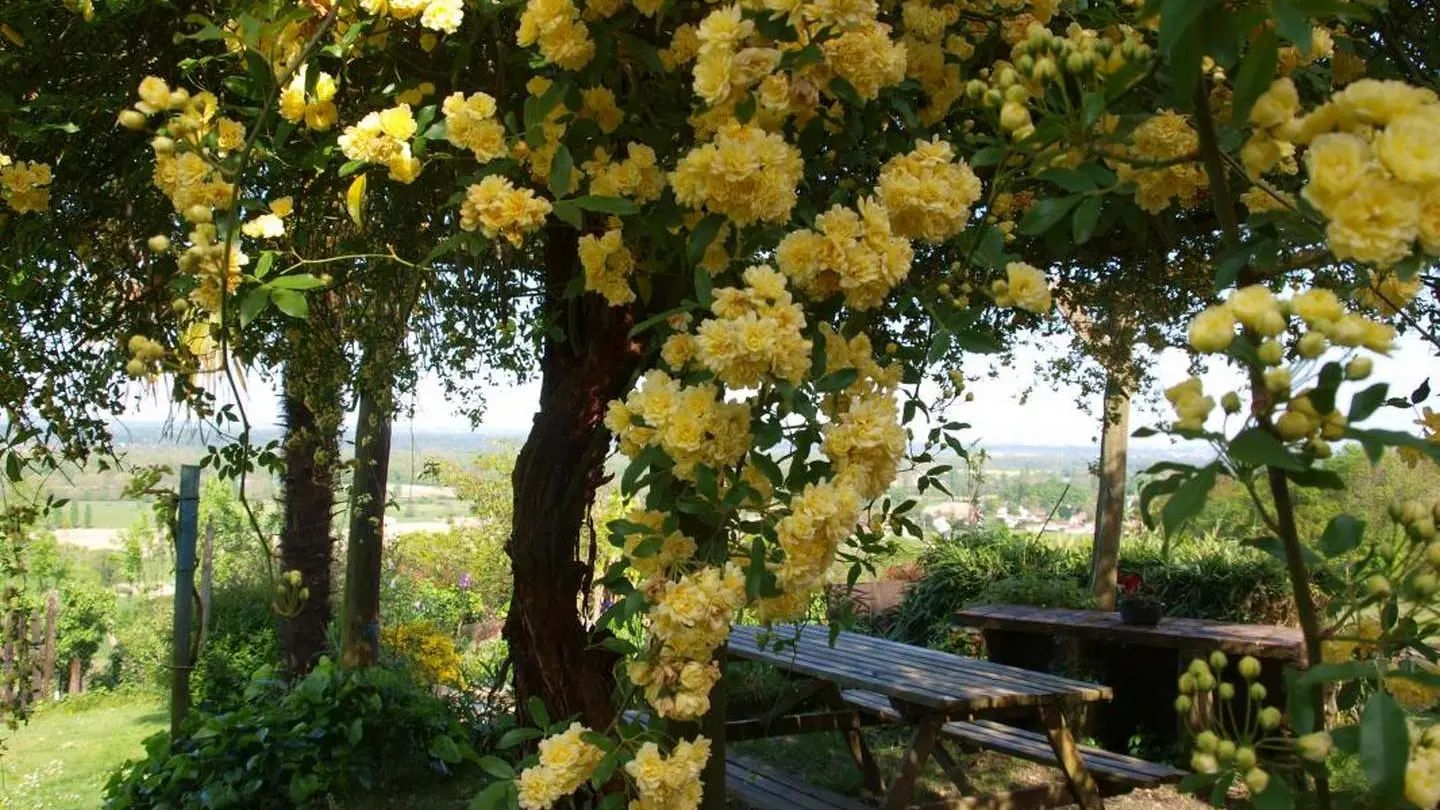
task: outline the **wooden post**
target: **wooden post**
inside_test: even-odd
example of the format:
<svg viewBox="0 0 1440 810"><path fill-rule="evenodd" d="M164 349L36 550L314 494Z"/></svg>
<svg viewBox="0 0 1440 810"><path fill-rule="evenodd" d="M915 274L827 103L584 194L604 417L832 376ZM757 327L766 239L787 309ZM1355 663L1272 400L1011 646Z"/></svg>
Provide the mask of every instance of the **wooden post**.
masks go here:
<svg viewBox="0 0 1440 810"><path fill-rule="evenodd" d="M715 653L715 660L720 670L720 677L712 688L710 695L710 710L700 724L711 744L710 757L703 772L704 791L701 810L725 810L728 806L727 798L726 773L727 679L726 675L727 661L726 646L722 645Z"/></svg>
<svg viewBox="0 0 1440 810"><path fill-rule="evenodd" d="M44 635L40 653L40 675L37 696L38 700L48 700L54 697L56 666L56 642L58 618L59 600L57 591L50 591L45 597Z"/></svg>
<svg viewBox="0 0 1440 810"><path fill-rule="evenodd" d="M1112 372L1107 375L1106 395L1103 404L1103 427L1092 561L1092 590L1097 610L1114 610L1116 606L1116 589L1118 577L1118 562L1124 517L1130 395L1122 381Z"/></svg>
<svg viewBox="0 0 1440 810"><path fill-rule="evenodd" d="M170 731L172 747L178 742L181 726L189 707L189 679L193 663L190 659L194 597L194 580L198 526L198 511L200 468L195 465L181 465L178 505L178 529L176 535L176 570L173 617L171 697L171 722Z"/></svg>
<svg viewBox="0 0 1440 810"><path fill-rule="evenodd" d="M200 564L201 577L199 590L201 610L201 620L199 632L200 642L196 649L203 648L210 624L213 583L213 573L215 528L213 516L207 519Z"/></svg>

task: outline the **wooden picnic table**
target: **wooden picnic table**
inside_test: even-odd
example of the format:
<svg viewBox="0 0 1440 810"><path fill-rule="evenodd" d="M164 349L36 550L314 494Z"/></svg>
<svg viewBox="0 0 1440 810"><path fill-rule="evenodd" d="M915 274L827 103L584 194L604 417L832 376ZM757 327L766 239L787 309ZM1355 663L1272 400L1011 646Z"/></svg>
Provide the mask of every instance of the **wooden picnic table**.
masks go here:
<svg viewBox="0 0 1440 810"><path fill-rule="evenodd" d="M1303 664L1305 657L1304 639L1300 629L1280 626L1230 623L1199 619L1164 617L1157 626L1149 627L1123 624L1117 612L1010 605L982 605L959 610L954 615L958 622L985 630L1027 633L1049 636L1066 636L1120 643L1171 648L1185 652L1196 653L1217 650L1233 655L1246 655Z"/></svg>
<svg viewBox="0 0 1440 810"><path fill-rule="evenodd" d="M969 782L937 742L948 721L969 719L973 714L1002 709L1031 708L1039 715L1049 745L1064 776L1068 794L1086 810L1103 809L1101 795L1076 746L1063 709L1070 704L1109 700L1113 695L1108 687L974 659L849 632L839 632L832 646L830 628L822 626L780 626L768 631L760 627L736 626L729 635L728 656L764 663L811 680L813 687L760 719L727 723L727 737L731 740L832 728L845 731L853 755L872 791L883 792L882 810L910 808L916 780L931 755L964 790ZM859 730L864 718L839 694L841 689L860 690L888 703L894 717L915 727L898 774L887 789ZM801 701L819 694L828 694L834 712L823 715L782 715ZM1001 802L972 799L966 807L1013 806L1010 793Z"/></svg>

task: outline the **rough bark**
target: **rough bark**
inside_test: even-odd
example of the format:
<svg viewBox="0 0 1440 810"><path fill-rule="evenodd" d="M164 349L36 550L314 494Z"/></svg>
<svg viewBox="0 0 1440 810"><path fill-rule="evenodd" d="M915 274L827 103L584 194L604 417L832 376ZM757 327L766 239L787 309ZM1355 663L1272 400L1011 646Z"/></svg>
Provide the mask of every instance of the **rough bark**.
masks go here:
<svg viewBox="0 0 1440 810"><path fill-rule="evenodd" d="M388 399L388 394L378 395L362 388L355 434L355 458L350 501L350 522L348 536L341 660L346 667L369 667L378 660L379 637L379 603L385 506L387 502L388 472L392 425L391 408L382 399Z"/></svg>
<svg viewBox="0 0 1440 810"><path fill-rule="evenodd" d="M581 272L573 233L551 233L546 250L546 317L567 327L564 341L547 340L543 354L539 410L513 471L513 525L507 548L512 564L514 594L504 630L514 667L516 695L521 706L531 696L542 698L553 718L579 714L591 728L606 727L614 715L610 696L615 655L592 643L580 616L580 598L589 587L590 573L579 550L584 515L603 476L603 464L610 438L602 422L608 402L628 390L639 358L637 345L628 335L631 322L625 310L607 307L596 295L564 298L566 284Z"/></svg>
<svg viewBox="0 0 1440 810"><path fill-rule="evenodd" d="M80 694L83 690L83 672L84 666L82 660L78 657L73 657L69 663L69 678L67 694L72 695Z"/></svg>
<svg viewBox="0 0 1440 810"><path fill-rule="evenodd" d="M1129 431L1130 395L1126 385L1112 372L1107 377L1106 394L1103 407L1103 425L1092 564L1092 589L1097 609L1115 610L1120 544L1123 531Z"/></svg>
<svg viewBox="0 0 1440 810"><path fill-rule="evenodd" d="M287 432L283 482L284 521L280 544L281 569L285 571L298 570L310 595L301 605L296 615L283 618L280 623L280 649L283 665L293 675L305 674L327 647L327 629L331 619L331 577L334 541L332 524L335 499L333 461L338 455L338 438L333 430L323 429L304 397L303 371L292 365L286 367L282 406Z"/></svg>
<svg viewBox="0 0 1440 810"><path fill-rule="evenodd" d="M279 547L281 571L298 570L309 595L294 617L282 617L279 623L280 662L291 675L305 674L328 648L332 608L332 575L336 535L334 520L345 390L351 370L340 337L340 305L334 293L313 295L304 338L293 340L283 373L281 396L282 417L286 428L284 447L285 470L281 481L284 511Z"/></svg>

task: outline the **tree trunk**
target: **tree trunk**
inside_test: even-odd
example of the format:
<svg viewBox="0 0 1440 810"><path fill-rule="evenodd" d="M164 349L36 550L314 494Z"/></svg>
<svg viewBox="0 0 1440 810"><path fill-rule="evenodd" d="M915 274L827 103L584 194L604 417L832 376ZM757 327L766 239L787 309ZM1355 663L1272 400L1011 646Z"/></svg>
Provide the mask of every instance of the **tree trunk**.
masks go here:
<svg viewBox="0 0 1440 810"><path fill-rule="evenodd" d="M80 657L72 657L69 663L69 678L67 694L72 695L80 694L83 690L83 665Z"/></svg>
<svg viewBox="0 0 1440 810"><path fill-rule="evenodd" d="M283 486L284 520L280 544L281 570L298 570L310 597L302 602L297 614L280 621L280 649L283 665L293 675L305 674L326 648L331 617L331 577L334 541L332 530L334 503L334 461L338 456L338 440L335 429L322 427L316 413L309 407L300 375L306 372L292 364L286 366L282 407L287 432Z"/></svg>
<svg viewBox="0 0 1440 810"><path fill-rule="evenodd" d="M610 697L614 654L592 643L580 616L580 599L589 588L591 573L579 550L584 516L601 481L610 435L602 425L607 403L628 391L639 359L638 346L627 334L632 322L627 310L609 307L596 295L564 298L565 285L580 273L574 232L553 227L547 241L545 319L569 325L564 342L549 339L544 348L539 410L513 471L513 524L506 550L512 561L513 595L504 631L514 668L515 690L519 706L532 696L544 701L552 718L579 714L590 728L604 728L614 716Z"/></svg>
<svg viewBox="0 0 1440 810"><path fill-rule="evenodd" d="M40 653L40 676L36 692L37 701L51 699L55 694L56 645L59 601L58 592L52 591L45 596L44 632L43 643Z"/></svg>
<svg viewBox="0 0 1440 810"><path fill-rule="evenodd" d="M345 667L361 667L373 665L378 658L379 638L379 597L383 539L383 520L386 506L392 418L387 385L381 396L362 386L355 436L355 458L350 501L350 520L347 553L341 659Z"/></svg>
<svg viewBox="0 0 1440 810"><path fill-rule="evenodd" d="M1115 610L1120 544L1123 531L1129 430L1130 394L1123 382L1113 372L1108 374L1104 404L1098 493L1095 514L1095 530L1092 557L1092 589L1097 609Z"/></svg>

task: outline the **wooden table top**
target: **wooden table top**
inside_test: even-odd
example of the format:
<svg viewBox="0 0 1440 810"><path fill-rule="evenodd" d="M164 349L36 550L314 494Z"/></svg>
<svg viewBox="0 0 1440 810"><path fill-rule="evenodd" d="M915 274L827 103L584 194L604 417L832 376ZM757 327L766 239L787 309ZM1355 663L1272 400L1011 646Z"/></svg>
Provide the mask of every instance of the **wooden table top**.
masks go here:
<svg viewBox="0 0 1440 810"><path fill-rule="evenodd" d="M1163 618L1157 626L1149 627L1123 624L1118 612L1009 605L982 605L959 610L954 615L958 622L979 628L1089 638L1142 645L1201 650L1220 650L1230 654L1300 661L1305 659L1303 634L1299 628L1265 625L1240 624L1188 618Z"/></svg>
<svg viewBox="0 0 1440 810"><path fill-rule="evenodd" d="M831 647L829 627L778 625L768 634L764 627L734 626L729 639L729 656L767 663L788 671L832 682L842 687L863 689L955 716L977 711L1073 702L1093 702L1113 699L1109 687L979 660L849 632L840 632Z"/></svg>

